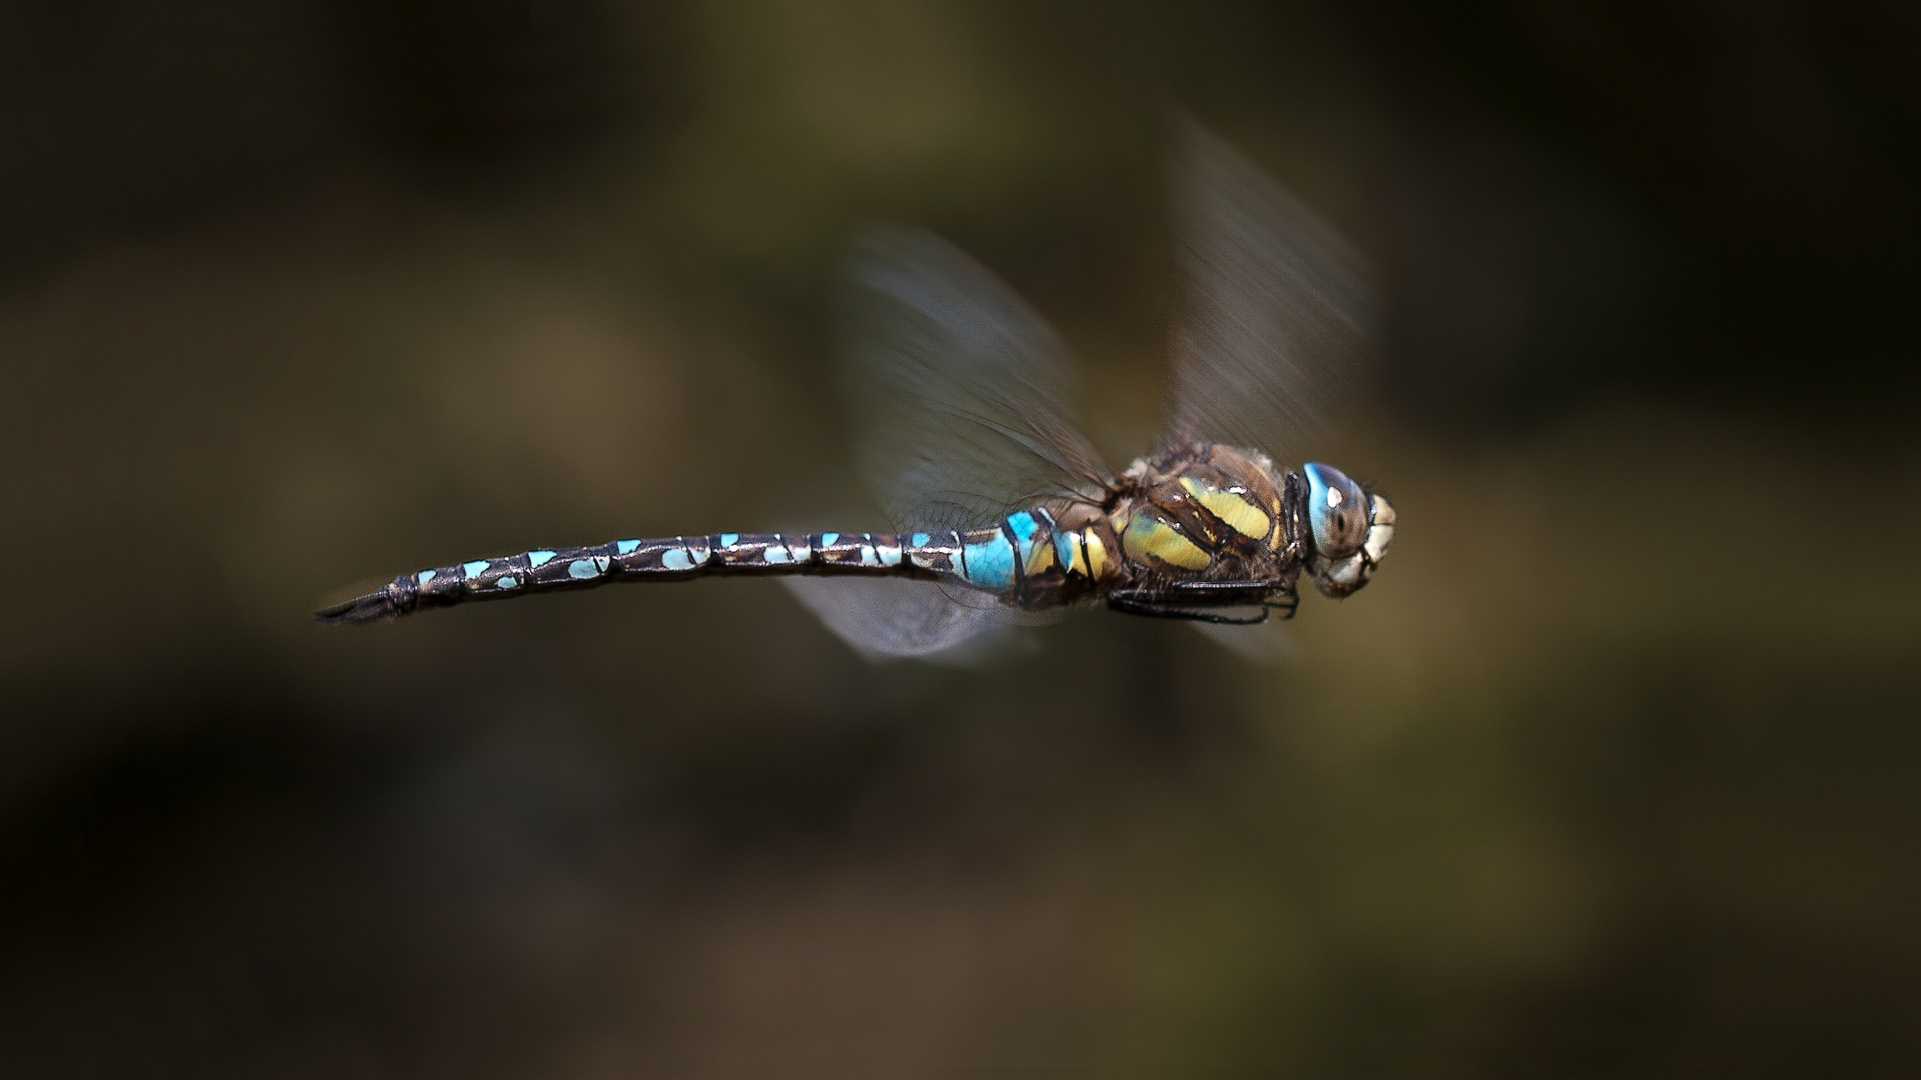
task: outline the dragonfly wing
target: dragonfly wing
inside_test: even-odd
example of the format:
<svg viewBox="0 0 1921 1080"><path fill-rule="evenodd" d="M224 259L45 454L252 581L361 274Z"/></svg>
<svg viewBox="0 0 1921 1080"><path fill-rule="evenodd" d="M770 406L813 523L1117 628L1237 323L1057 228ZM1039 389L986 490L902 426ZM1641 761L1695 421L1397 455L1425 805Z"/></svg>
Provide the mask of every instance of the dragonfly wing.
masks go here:
<svg viewBox="0 0 1921 1080"><path fill-rule="evenodd" d="M833 632L869 659L913 657L938 659L977 645L983 636L1011 630L1023 623L1020 610L989 602L976 606L958 603L935 582L900 578L820 578L795 576L780 579Z"/></svg>
<svg viewBox="0 0 1921 1080"><path fill-rule="evenodd" d="M1231 148L1190 121L1181 128L1178 256L1184 288L1174 339L1167 435L1170 442L1212 441L1261 450L1283 465L1296 467L1311 456L1328 420L1363 387L1365 327L1372 314L1371 290L1359 257L1338 234Z"/></svg>
<svg viewBox="0 0 1921 1080"><path fill-rule="evenodd" d="M1210 623L1197 621L1187 623L1199 633L1248 662L1261 665L1271 665L1284 660L1296 659L1296 648L1282 621L1271 616L1264 622L1240 625Z"/></svg>
<svg viewBox="0 0 1921 1080"><path fill-rule="evenodd" d="M1018 505L1049 497L1097 495L1114 474L1074 423L1067 405L1071 387L1062 346L1038 317L987 270L931 233L904 229L877 230L860 246L850 281L843 352L847 393L864 425L863 465L884 509L901 529L974 527L991 523Z"/></svg>

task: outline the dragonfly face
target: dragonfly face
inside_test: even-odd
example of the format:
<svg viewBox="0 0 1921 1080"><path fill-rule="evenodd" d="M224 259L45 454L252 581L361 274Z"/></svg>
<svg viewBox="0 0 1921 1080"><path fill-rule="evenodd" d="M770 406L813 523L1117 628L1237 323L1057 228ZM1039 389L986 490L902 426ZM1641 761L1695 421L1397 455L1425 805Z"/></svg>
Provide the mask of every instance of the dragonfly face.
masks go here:
<svg viewBox="0 0 1921 1080"><path fill-rule="evenodd" d="M1305 515L1308 523L1305 539L1312 544L1310 567L1317 587L1325 596L1338 599L1351 594L1366 584L1393 539L1396 515L1386 497L1372 493L1329 465L1310 462L1302 470L1308 486Z"/></svg>

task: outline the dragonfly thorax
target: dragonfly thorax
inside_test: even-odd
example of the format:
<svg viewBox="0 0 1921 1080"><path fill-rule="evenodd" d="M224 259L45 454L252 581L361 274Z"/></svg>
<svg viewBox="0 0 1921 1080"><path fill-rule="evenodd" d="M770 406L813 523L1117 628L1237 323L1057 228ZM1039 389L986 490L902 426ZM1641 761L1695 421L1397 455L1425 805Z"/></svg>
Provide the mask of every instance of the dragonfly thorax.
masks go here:
<svg viewBox="0 0 1921 1080"><path fill-rule="evenodd" d="M1270 462L1262 455L1218 444L1191 442L1135 462L1125 473L1109 518L1129 562L1147 579L1291 582L1293 565L1282 484L1277 482Z"/></svg>
<svg viewBox="0 0 1921 1080"><path fill-rule="evenodd" d="M1291 595L1297 575L1306 570L1324 595L1341 599L1365 585L1394 537L1395 515L1389 502L1330 466L1310 462L1298 473L1280 471L1263 453L1212 443L1188 443L1132 463L1109 501L1109 523L1118 540L1134 585L1150 589L1188 582L1267 583L1273 593Z"/></svg>

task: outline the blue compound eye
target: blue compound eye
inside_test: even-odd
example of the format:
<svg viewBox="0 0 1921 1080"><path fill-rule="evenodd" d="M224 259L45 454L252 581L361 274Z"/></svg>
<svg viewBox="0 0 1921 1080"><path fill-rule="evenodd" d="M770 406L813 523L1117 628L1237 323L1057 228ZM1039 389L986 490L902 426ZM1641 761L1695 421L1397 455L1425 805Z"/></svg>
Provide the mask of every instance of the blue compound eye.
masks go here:
<svg viewBox="0 0 1921 1080"><path fill-rule="evenodd" d="M1370 521L1369 498L1356 483L1338 470L1324 464L1308 463L1303 469L1310 488L1307 508L1315 546L1321 556L1328 559L1341 559L1350 556L1360 549L1367 536Z"/></svg>

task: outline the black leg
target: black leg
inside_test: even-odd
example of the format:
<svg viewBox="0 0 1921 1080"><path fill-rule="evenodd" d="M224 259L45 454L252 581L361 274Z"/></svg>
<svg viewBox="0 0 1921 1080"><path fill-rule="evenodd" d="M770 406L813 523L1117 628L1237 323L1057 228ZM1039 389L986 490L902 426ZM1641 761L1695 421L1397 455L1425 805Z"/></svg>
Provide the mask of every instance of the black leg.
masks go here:
<svg viewBox="0 0 1921 1080"><path fill-rule="evenodd" d="M1281 585L1275 581L1206 581L1202 582L1177 582L1153 589L1135 588L1114 590L1108 594L1107 601L1111 610L1150 617L1179 619L1225 625L1250 625L1265 622L1270 608L1284 611L1283 618L1292 617L1297 598L1290 588L1277 600L1272 595ZM1240 609L1248 613L1224 614L1221 609Z"/></svg>
<svg viewBox="0 0 1921 1080"><path fill-rule="evenodd" d="M1108 595L1107 604L1111 610L1148 617L1177 619L1223 625L1251 625L1265 622L1269 611L1264 607L1253 607L1253 614L1246 616L1229 616L1205 608L1185 607L1169 602L1144 599L1118 592Z"/></svg>
<svg viewBox="0 0 1921 1080"><path fill-rule="evenodd" d="M1173 582L1155 589L1141 589L1123 590L1135 599L1208 606L1217 605L1260 605L1266 603L1274 589L1278 587L1277 581L1217 581Z"/></svg>
<svg viewBox="0 0 1921 1080"><path fill-rule="evenodd" d="M1280 619L1289 620L1293 618L1297 610L1299 602L1298 594L1290 589L1280 597L1266 601L1263 605L1270 610L1280 612Z"/></svg>

